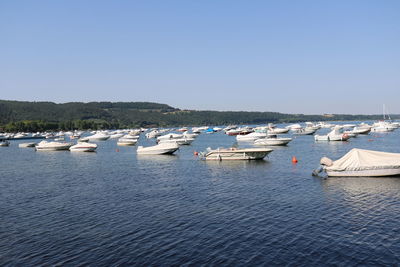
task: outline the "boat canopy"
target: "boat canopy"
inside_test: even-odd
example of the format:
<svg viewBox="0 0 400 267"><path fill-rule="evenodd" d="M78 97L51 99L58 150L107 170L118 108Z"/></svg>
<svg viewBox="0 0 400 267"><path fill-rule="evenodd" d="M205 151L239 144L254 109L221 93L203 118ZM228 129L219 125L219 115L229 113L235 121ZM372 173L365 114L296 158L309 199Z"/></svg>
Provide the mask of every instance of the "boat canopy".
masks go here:
<svg viewBox="0 0 400 267"><path fill-rule="evenodd" d="M381 169L396 168L400 168L400 153L391 153L376 151L359 149L355 148L351 150L341 158L337 160L332 162L331 166L327 166L324 168L328 171L351 171L372 170Z"/></svg>

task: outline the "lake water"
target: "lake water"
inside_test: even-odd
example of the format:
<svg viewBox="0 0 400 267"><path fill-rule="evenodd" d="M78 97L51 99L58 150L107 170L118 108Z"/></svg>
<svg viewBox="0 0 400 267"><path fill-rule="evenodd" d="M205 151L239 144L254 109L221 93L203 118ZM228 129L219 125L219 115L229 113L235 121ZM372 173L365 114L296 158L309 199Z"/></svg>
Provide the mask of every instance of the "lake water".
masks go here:
<svg viewBox="0 0 400 267"><path fill-rule="evenodd" d="M259 265L270 266L292 265L313 266L396 265L400 264L400 178L333 178L323 179L311 176L312 170L316 168L322 155L337 159L354 147L400 153L399 141L400 130L387 134L374 134L353 138L348 142L315 143L312 136L298 136L286 147L276 147L265 161L213 162L202 161L193 155L193 151L203 151L208 147L229 147L235 142L235 138L222 133L202 134L189 146L183 146L174 156L136 156L136 147L117 147L115 140L100 142L97 153L37 152L28 148L18 148L18 142L12 141L10 147L0 147L0 265L30 266L47 265L75 266L80 265L104 266L111 265L165 266L174 265L253 266ZM152 143L141 136L140 143L146 145ZM293 155L300 161L294 165L290 162Z"/></svg>

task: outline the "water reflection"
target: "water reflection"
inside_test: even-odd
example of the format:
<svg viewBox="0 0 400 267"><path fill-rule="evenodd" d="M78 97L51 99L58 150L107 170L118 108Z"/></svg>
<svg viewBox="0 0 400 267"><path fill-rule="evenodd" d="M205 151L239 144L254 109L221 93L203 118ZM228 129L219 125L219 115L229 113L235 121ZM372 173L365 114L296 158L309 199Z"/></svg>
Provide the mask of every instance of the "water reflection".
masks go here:
<svg viewBox="0 0 400 267"><path fill-rule="evenodd" d="M161 163L170 163L179 159L179 156L175 155L175 154L157 155L148 155L136 154L136 159L140 161L149 161Z"/></svg>
<svg viewBox="0 0 400 267"><path fill-rule="evenodd" d="M378 178L372 177L337 177L333 178L321 179L321 183L323 187L324 191L328 193L333 191L340 190L345 193L349 195L361 193L376 194L382 194L391 193L395 192L397 195L400 191L400 175L395 177L382 177Z"/></svg>
<svg viewBox="0 0 400 267"><path fill-rule="evenodd" d="M245 171L265 171L271 167L271 163L266 160L229 160L225 161L203 160L204 164L207 165L210 176L223 176L229 173L237 173Z"/></svg>

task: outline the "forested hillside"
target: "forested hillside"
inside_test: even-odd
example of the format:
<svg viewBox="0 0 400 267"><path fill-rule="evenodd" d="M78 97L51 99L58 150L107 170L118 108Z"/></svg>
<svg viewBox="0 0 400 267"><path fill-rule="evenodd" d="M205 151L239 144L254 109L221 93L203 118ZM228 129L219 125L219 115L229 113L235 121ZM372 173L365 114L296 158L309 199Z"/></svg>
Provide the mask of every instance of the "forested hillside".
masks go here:
<svg viewBox="0 0 400 267"><path fill-rule="evenodd" d="M268 123L334 120L357 120L380 119L382 115L334 115L328 116L318 115L286 114L274 112L235 112L203 111L181 110L164 104L145 102L92 102L86 103L74 102L59 104L51 102L35 102L13 101L0 100L0 131L34 131L57 130L90 129L110 129L134 127L155 127L205 125L248 124L261 124Z"/></svg>

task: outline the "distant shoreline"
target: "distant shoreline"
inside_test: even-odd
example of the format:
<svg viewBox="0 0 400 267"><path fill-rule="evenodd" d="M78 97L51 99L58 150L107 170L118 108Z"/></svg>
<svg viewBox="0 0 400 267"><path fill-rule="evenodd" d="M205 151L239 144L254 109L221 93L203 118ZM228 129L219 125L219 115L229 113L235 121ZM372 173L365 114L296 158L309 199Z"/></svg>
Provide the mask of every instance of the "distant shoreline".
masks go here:
<svg viewBox="0 0 400 267"><path fill-rule="evenodd" d="M383 119L383 115L360 115L338 114L309 115L301 114L288 114L276 112L225 111L207 111L183 110L164 104L148 102L73 102L58 104L51 102L35 102L0 100L0 131L28 131L33 132L55 130L72 130L134 128L174 127L187 126L214 125L245 124L291 123L310 121L355 121L378 120ZM391 119L399 119L400 115L390 115Z"/></svg>

